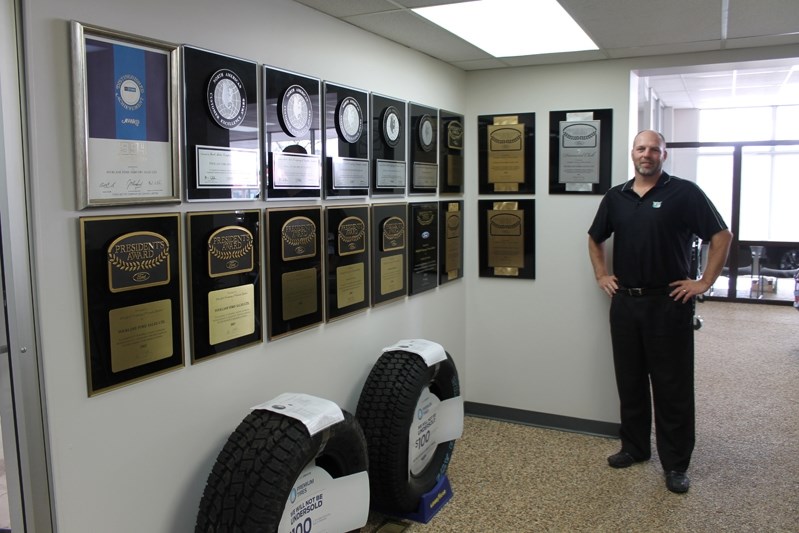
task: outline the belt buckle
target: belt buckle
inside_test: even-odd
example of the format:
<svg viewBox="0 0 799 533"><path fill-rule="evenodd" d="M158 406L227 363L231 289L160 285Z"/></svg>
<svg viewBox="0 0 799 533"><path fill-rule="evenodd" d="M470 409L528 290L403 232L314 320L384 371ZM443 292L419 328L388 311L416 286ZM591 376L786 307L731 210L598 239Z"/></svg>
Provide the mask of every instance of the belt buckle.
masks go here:
<svg viewBox="0 0 799 533"><path fill-rule="evenodd" d="M632 296L643 296L644 292L644 288L628 288L627 290L629 295Z"/></svg>

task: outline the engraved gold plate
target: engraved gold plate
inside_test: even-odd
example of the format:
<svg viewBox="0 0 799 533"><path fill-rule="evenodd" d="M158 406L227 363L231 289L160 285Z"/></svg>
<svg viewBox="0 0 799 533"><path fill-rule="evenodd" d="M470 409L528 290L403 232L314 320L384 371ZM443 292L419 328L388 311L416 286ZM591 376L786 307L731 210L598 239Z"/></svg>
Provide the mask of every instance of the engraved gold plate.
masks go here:
<svg viewBox="0 0 799 533"><path fill-rule="evenodd" d="M524 182L524 158L525 154L524 135L524 124L495 124L488 126L488 182L495 185L495 190L518 190L518 184Z"/></svg>
<svg viewBox="0 0 799 533"><path fill-rule="evenodd" d="M123 235L114 240L107 249L108 274L109 290L113 293L163 285L170 283L170 248L168 240L162 235L144 230Z"/></svg>
<svg viewBox="0 0 799 533"><path fill-rule="evenodd" d="M240 226L228 226L217 229L208 239L208 271L211 278L252 271L254 263L253 252L254 244L252 232Z"/></svg>
<svg viewBox="0 0 799 533"><path fill-rule="evenodd" d="M495 210L488 210L488 265L496 269L517 269L524 268L524 211L513 208L514 202L509 202L504 205L500 203L495 204ZM514 271L498 270L497 275L518 275L516 274L507 274Z"/></svg>
<svg viewBox="0 0 799 533"><path fill-rule="evenodd" d="M404 277L403 256L400 254L384 257L380 259L380 291L381 295L390 294L402 290L404 283Z"/></svg>
<svg viewBox="0 0 799 533"><path fill-rule="evenodd" d="M316 254L316 225L311 219L301 216L297 216L288 220L283 226L281 231L282 241L282 260L289 261L314 257Z"/></svg>
<svg viewBox="0 0 799 533"><path fill-rule="evenodd" d="M463 127L460 121L452 120L447 124L447 147L452 150L463 150Z"/></svg>
<svg viewBox="0 0 799 533"><path fill-rule="evenodd" d="M317 271L314 267L282 274L281 279L282 292L283 296L282 301L282 319L286 321L317 312Z"/></svg>
<svg viewBox="0 0 799 533"><path fill-rule="evenodd" d="M363 302L365 298L364 283L365 279L365 267L364 263L354 263L354 264L338 267L336 270L336 286L337 306L339 309Z"/></svg>
<svg viewBox="0 0 799 533"><path fill-rule="evenodd" d="M364 252L366 249L366 225L362 219L354 216L343 218L338 227L338 255L345 256Z"/></svg>
<svg viewBox="0 0 799 533"><path fill-rule="evenodd" d="M253 283L209 292L208 299L209 344L214 345L252 334L255 330L255 300Z"/></svg>
<svg viewBox="0 0 799 533"><path fill-rule="evenodd" d="M171 301L167 299L115 309L109 310L110 356L112 373L119 372L171 357L173 352Z"/></svg>
<svg viewBox="0 0 799 533"><path fill-rule="evenodd" d="M401 217L394 216L386 219L382 225L382 251L402 250L405 246L405 224Z"/></svg>

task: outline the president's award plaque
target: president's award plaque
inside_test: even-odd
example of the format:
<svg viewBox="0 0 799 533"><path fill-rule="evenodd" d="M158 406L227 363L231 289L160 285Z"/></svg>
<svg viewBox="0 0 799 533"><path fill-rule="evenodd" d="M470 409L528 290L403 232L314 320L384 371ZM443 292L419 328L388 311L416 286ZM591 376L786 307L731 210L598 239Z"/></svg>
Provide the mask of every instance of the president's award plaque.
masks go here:
<svg viewBox="0 0 799 533"><path fill-rule="evenodd" d="M478 200L479 214L480 277L493 277L535 279L534 251L535 247L534 200Z"/></svg>
<svg viewBox="0 0 799 533"><path fill-rule="evenodd" d="M322 230L321 207L271 208L266 210L267 273L268 327L268 338L273 339L317 325L323 321Z"/></svg>
<svg viewBox="0 0 799 533"><path fill-rule="evenodd" d="M267 155L267 198L275 199L319 198L321 194L322 167L321 163L322 143L321 81L315 78L271 67L264 66L264 150Z"/></svg>
<svg viewBox="0 0 799 533"><path fill-rule="evenodd" d="M84 330L86 346L89 396L183 366L180 234L180 219L177 213L116 217L80 217L84 308Z"/></svg>
<svg viewBox="0 0 799 533"><path fill-rule="evenodd" d="M408 220L410 225L408 255L408 264L409 294L413 295L438 287L438 210L439 206L437 202L426 202L424 203L409 203L408 208Z"/></svg>
<svg viewBox="0 0 799 533"><path fill-rule="evenodd" d="M247 210L243 211L198 212L187 214L188 229L189 295L191 314L192 362L197 362L253 344L262 342L262 323L260 253L260 210Z"/></svg>
<svg viewBox="0 0 799 533"><path fill-rule="evenodd" d="M535 163L535 113L520 113L514 114L478 117L479 175L479 194L532 194L536 191L534 187Z"/></svg>
<svg viewBox="0 0 799 533"><path fill-rule="evenodd" d="M438 131L439 127L438 110L414 103L409 103L409 120L410 124L409 143L410 175L411 174L409 190L410 194L435 194L438 183Z"/></svg>
<svg viewBox="0 0 799 533"><path fill-rule="evenodd" d="M372 304L376 305L407 296L406 272L408 231L407 226L407 206L403 203L397 204L373 204L371 216L372 229L371 233L372 247Z"/></svg>
<svg viewBox="0 0 799 533"><path fill-rule="evenodd" d="M375 196L392 196L404 195L406 191L407 176L406 135L407 128L406 119L406 103L396 99L372 93L371 98L371 134L373 169L372 175L371 194Z"/></svg>
<svg viewBox="0 0 799 533"><path fill-rule="evenodd" d="M439 201L439 285L443 284L463 277L463 200L457 201Z"/></svg>
<svg viewBox="0 0 799 533"><path fill-rule="evenodd" d="M188 201L214 201L258 199L262 197L262 187L259 124L258 68L255 62L185 45L182 47L184 136L185 142L185 175L186 197Z"/></svg>
<svg viewBox="0 0 799 533"><path fill-rule="evenodd" d="M443 110L439 110L439 140L438 144L439 154L439 193L463 194L464 177L464 119L463 115Z"/></svg>
<svg viewBox="0 0 799 533"><path fill-rule="evenodd" d="M326 198L367 197L369 192L370 165L369 156L369 133L368 94L364 91L324 82L323 86L324 118L324 177Z"/></svg>
<svg viewBox="0 0 799 533"><path fill-rule="evenodd" d="M370 304L370 290L369 277L370 273L369 250L369 207L364 205L355 206L332 206L325 209L327 241L327 321L334 320L368 308Z"/></svg>

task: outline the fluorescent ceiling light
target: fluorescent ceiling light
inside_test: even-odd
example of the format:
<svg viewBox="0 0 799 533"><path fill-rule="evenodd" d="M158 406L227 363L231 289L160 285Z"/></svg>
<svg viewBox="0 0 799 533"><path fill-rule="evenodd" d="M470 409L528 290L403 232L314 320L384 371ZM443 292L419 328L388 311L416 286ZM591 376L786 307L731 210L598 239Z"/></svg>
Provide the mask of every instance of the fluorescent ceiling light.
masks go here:
<svg viewBox="0 0 799 533"><path fill-rule="evenodd" d="M507 57L599 49L556 0L479 0L414 9L414 12L478 47L495 57Z"/></svg>

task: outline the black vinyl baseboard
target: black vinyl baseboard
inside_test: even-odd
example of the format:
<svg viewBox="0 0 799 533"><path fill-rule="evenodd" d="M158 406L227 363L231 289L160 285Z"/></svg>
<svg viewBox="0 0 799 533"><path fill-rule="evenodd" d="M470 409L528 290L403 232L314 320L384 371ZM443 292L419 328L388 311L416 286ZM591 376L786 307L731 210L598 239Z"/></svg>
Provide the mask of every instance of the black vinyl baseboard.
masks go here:
<svg viewBox="0 0 799 533"><path fill-rule="evenodd" d="M618 438L619 430L619 424L537 412L487 404L465 401L464 406L465 415L492 419L550 429L574 432L603 437Z"/></svg>

